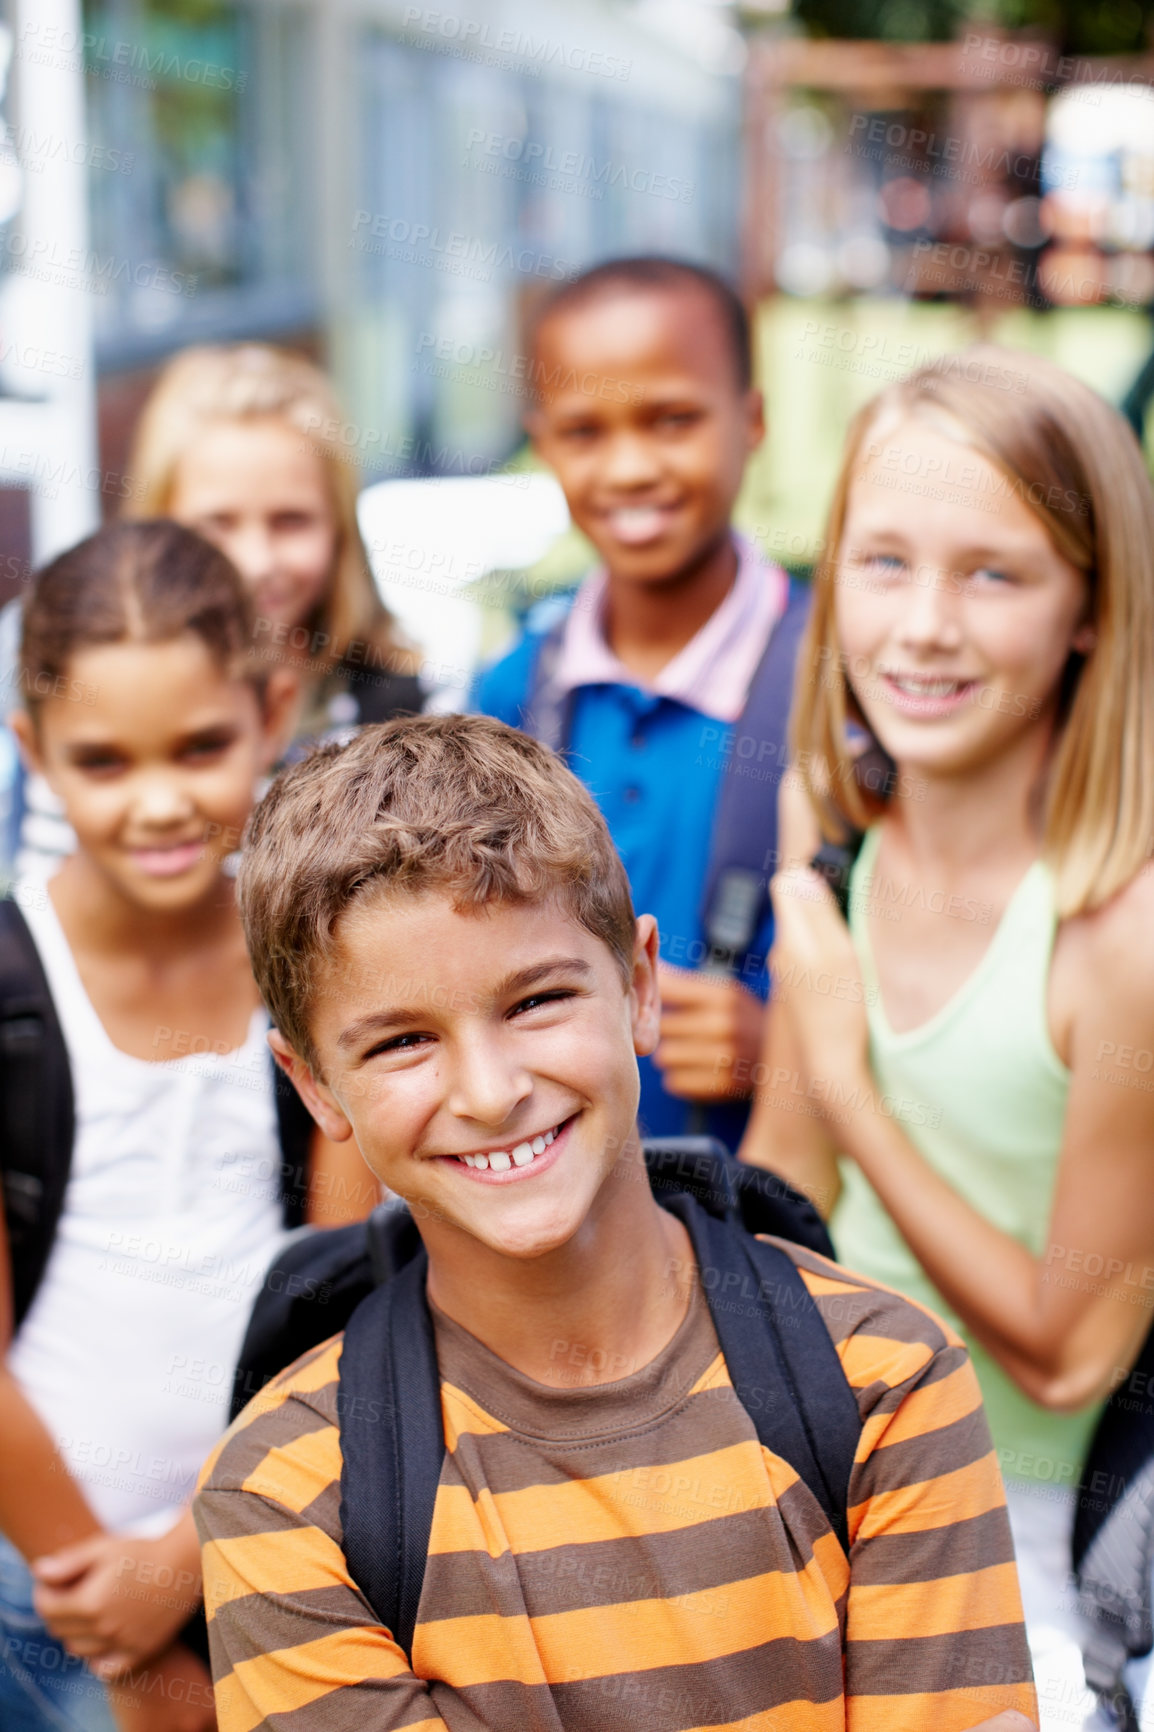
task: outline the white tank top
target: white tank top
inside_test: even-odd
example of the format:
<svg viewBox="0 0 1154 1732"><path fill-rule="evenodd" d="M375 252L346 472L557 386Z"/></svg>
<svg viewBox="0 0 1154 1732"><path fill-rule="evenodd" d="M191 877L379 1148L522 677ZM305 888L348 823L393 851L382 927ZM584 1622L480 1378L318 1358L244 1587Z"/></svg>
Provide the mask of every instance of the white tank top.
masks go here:
<svg viewBox="0 0 1154 1732"><path fill-rule="evenodd" d="M203 1460L226 1424L234 1364L260 1281L283 1239L279 1147L265 1012L255 1011L244 1046L222 1056L201 1051L154 1064L115 1048L86 994L61 925L42 886L26 883L16 893L44 966L67 1047L74 1090L76 1133L63 1210L43 1280L8 1357L12 1371L50 1431L99 1520L109 1528L152 1534L167 1531L188 1499Z"/></svg>

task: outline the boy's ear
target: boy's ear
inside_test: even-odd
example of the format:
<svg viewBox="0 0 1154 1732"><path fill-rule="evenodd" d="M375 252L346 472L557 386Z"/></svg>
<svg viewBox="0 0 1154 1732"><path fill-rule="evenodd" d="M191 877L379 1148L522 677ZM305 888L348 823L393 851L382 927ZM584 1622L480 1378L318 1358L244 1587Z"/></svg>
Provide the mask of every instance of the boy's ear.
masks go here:
<svg viewBox="0 0 1154 1732"><path fill-rule="evenodd" d="M352 1125L327 1086L317 1080L311 1069L287 1042L279 1030L270 1029L267 1041L277 1064L293 1084L310 1114L329 1140L338 1143L348 1140L352 1135Z"/></svg>
<svg viewBox="0 0 1154 1732"><path fill-rule="evenodd" d="M9 727L17 741L21 756L27 770L34 773L43 774L43 762L35 729L32 719L27 710L20 708L9 713L6 719Z"/></svg>
<svg viewBox="0 0 1154 1732"><path fill-rule="evenodd" d="M661 1006L658 979L659 939L656 918L649 913L637 917L631 992L634 1051L640 1056L649 1056L658 1044Z"/></svg>

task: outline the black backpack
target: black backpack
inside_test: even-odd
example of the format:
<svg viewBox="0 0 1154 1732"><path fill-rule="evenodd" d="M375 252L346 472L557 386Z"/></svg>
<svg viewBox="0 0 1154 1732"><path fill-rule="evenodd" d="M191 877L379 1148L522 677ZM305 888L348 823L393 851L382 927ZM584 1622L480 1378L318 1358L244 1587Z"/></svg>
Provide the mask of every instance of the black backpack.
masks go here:
<svg viewBox="0 0 1154 1732"><path fill-rule="evenodd" d="M733 739L719 793L702 901L703 928L713 953L710 961L745 977L759 973L766 960L751 949L770 905L768 883L777 865L777 807L779 786L789 762L788 724L797 654L810 609L811 587L791 577L786 610L776 624L750 684L744 711L733 727ZM573 717L573 694L560 691L553 682L566 626L566 615L541 637L522 711L522 725L526 731L564 757L570 741ZM751 757L761 779L752 791L748 775Z"/></svg>
<svg viewBox="0 0 1154 1732"><path fill-rule="evenodd" d="M1083 1650L1086 1681L1106 1705L1121 1732L1138 1732L1140 1719L1122 1678L1126 1662L1149 1653L1154 1643L1150 1587L1154 1553L1154 1333L1152 1329L1130 1374L1109 1398L1095 1432L1081 1476L1073 1530L1073 1560L1081 1610L1092 1628Z"/></svg>
<svg viewBox="0 0 1154 1732"><path fill-rule="evenodd" d="M362 1224L321 1233L307 1229L285 1248L264 1282L238 1364L234 1411L292 1359L344 1327L338 1399L342 1444L341 1519L349 1571L379 1619L407 1654L412 1642L444 1449L439 1378L431 1316L425 1298L427 1256L407 1206L393 1199ZM836 1348L791 1258L780 1248L752 1236L767 1232L832 1257L828 1234L811 1203L774 1174L739 1164L712 1138L682 1138L644 1144L646 1166L657 1201L678 1215L690 1233L705 1293L734 1387L765 1446L791 1463L814 1495L846 1550L848 1482L861 1429L856 1399L843 1372Z"/></svg>
<svg viewBox="0 0 1154 1732"><path fill-rule="evenodd" d="M16 902L0 898L0 1176L11 1257L14 1323L18 1327L28 1311L44 1272L63 1206L70 1169L75 1130L73 1091L66 1045L36 945ZM293 1228L303 1221L312 1120L292 1087L274 1065L273 1078L282 1155L281 1188L285 1224Z"/></svg>

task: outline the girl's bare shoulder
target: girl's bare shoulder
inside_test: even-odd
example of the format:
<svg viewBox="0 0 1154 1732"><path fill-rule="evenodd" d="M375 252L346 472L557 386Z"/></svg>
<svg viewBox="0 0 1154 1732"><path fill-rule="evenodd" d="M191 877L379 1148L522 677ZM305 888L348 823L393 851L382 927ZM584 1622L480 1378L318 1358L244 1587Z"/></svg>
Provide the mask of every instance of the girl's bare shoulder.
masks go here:
<svg viewBox="0 0 1154 1732"><path fill-rule="evenodd" d="M1148 1012L1154 1020L1154 861L1149 862L1131 881L1100 907L1063 921L1055 953L1053 983L1067 1002L1072 1023L1079 1020L1079 1010L1097 1013L1105 1003L1115 1005L1121 1011Z"/></svg>
<svg viewBox="0 0 1154 1732"><path fill-rule="evenodd" d="M1147 958L1154 957L1154 859L1152 859L1117 893L1097 908L1077 917L1069 925L1081 929L1087 948L1102 960L1113 954Z"/></svg>

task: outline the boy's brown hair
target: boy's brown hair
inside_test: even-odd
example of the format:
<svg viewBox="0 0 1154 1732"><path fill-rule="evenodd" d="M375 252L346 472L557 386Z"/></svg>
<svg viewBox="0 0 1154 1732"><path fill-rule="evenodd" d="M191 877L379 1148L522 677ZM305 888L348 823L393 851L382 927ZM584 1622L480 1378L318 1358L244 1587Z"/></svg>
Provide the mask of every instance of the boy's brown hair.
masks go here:
<svg viewBox="0 0 1154 1732"><path fill-rule="evenodd" d="M348 745L323 747L279 776L249 821L238 885L240 907L257 984L276 1028L319 1076L308 1018L320 967L331 950L337 921L358 898L376 889L446 892L457 909L476 909L494 902L521 904L555 900L564 912L609 947L627 986L632 977L635 924L628 880L593 797L553 753L526 735L484 716L433 716L400 719L363 730Z"/></svg>
<svg viewBox="0 0 1154 1732"><path fill-rule="evenodd" d="M735 386L744 395L754 384L753 342L749 315L737 291L719 272L693 261L667 255L632 255L611 259L589 269L550 292L531 325L529 383L536 398L546 381L537 354L543 329L552 320L597 301L623 295L651 293L695 293L711 305L732 358Z"/></svg>

